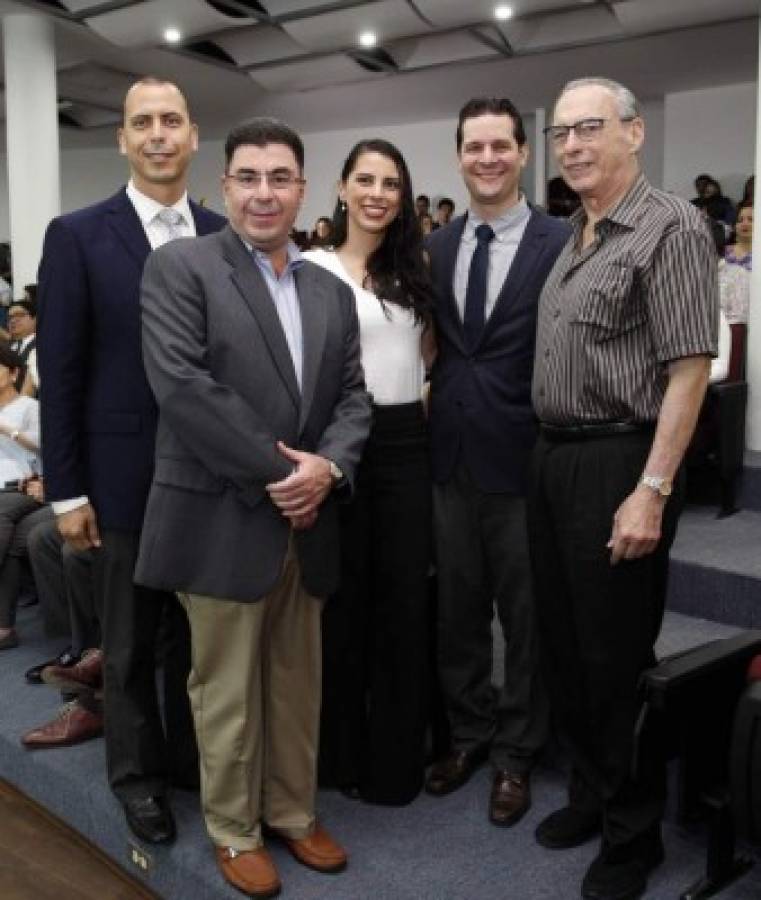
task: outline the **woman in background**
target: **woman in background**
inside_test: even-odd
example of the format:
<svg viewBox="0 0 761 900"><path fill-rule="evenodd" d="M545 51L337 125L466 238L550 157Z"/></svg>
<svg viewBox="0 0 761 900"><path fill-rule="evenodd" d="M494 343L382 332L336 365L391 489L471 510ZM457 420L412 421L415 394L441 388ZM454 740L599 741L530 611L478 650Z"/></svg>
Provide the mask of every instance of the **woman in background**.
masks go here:
<svg viewBox="0 0 761 900"><path fill-rule="evenodd" d="M752 266L753 207L753 201L743 201L738 205L735 226L735 242L727 246L725 256L727 263L743 266L750 273Z"/></svg>
<svg viewBox="0 0 761 900"><path fill-rule="evenodd" d="M328 601L323 616L323 706L321 726L320 782L371 802L394 804L408 803L419 793L423 778L428 682L428 617L427 578L431 557L431 492L425 417L421 396L424 378L424 346L430 346L431 289L407 166L397 148L383 140L365 140L354 146L342 169L334 221L334 251L312 250L305 256L338 276L353 288L359 320L361 353L367 386L373 400L373 424L358 472L354 499L342 509L342 582L339 592Z"/></svg>

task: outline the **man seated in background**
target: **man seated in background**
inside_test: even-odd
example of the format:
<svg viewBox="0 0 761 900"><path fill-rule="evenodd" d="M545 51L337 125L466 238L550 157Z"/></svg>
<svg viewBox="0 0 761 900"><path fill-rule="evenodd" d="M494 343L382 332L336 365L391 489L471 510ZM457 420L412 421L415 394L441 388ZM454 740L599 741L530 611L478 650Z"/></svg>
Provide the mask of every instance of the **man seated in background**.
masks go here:
<svg viewBox="0 0 761 900"><path fill-rule="evenodd" d="M25 296L23 300L15 301L10 305L7 318L11 349L17 353L24 367L19 373L16 383L16 390L29 396L36 396L39 388L39 378L36 353L36 319L37 315L36 296L36 284L25 285Z"/></svg>
<svg viewBox="0 0 761 900"><path fill-rule="evenodd" d="M442 197L437 204L436 219L433 228L435 229L448 225L453 216L455 208L454 202L449 197Z"/></svg>

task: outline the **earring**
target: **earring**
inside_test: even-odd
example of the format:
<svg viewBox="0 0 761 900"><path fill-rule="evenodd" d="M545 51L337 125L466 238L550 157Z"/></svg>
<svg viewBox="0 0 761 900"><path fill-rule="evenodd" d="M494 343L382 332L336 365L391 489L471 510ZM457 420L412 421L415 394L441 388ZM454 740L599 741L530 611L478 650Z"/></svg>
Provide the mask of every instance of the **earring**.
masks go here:
<svg viewBox="0 0 761 900"><path fill-rule="evenodd" d="M347 206L345 202L343 200L340 205L341 212L344 213L346 212L347 208Z"/></svg>

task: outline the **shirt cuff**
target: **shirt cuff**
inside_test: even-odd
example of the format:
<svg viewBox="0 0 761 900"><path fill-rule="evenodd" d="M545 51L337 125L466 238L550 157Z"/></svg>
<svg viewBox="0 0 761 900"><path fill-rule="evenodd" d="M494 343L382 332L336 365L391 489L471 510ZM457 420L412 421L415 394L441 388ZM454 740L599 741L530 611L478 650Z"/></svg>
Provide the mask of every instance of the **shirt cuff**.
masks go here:
<svg viewBox="0 0 761 900"><path fill-rule="evenodd" d="M89 499L87 495L83 495L78 497L59 501L53 501L51 504L53 511L56 516L59 516L74 510L89 503Z"/></svg>

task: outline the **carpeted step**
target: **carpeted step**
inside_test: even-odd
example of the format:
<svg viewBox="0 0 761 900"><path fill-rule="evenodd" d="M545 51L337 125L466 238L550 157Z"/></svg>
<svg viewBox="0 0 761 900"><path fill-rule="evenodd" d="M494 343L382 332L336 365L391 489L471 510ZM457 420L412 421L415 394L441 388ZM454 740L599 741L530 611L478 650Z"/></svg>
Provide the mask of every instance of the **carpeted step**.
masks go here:
<svg viewBox="0 0 761 900"><path fill-rule="evenodd" d="M668 608L686 615L742 627L761 627L761 512L745 509L729 517L718 519L714 507L688 507L681 518L677 535L672 551L669 581Z"/></svg>
<svg viewBox="0 0 761 900"><path fill-rule="evenodd" d="M745 459L745 466L741 480L739 495L739 503L742 508L748 510L761 511L761 453L746 450Z"/></svg>

